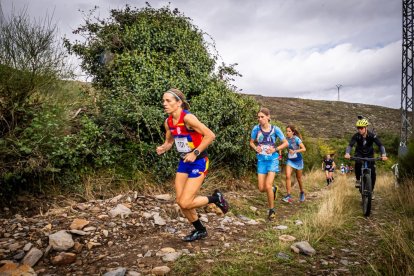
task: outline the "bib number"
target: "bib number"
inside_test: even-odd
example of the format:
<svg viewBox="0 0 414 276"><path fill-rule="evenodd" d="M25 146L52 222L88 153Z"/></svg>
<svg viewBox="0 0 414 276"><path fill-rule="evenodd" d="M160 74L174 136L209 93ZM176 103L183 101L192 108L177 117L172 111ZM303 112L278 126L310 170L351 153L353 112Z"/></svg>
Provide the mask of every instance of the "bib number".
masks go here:
<svg viewBox="0 0 414 276"><path fill-rule="evenodd" d="M288 159L293 159L297 158L297 153L291 154L292 153L288 153Z"/></svg>
<svg viewBox="0 0 414 276"><path fill-rule="evenodd" d="M186 137L178 137L180 138L175 138L175 144L178 152L183 153L187 153L192 151L188 145L188 141Z"/></svg>
<svg viewBox="0 0 414 276"><path fill-rule="evenodd" d="M269 156L273 154L271 153L267 153L267 150L271 147L268 145L263 145L261 146L262 150L261 154L267 156Z"/></svg>

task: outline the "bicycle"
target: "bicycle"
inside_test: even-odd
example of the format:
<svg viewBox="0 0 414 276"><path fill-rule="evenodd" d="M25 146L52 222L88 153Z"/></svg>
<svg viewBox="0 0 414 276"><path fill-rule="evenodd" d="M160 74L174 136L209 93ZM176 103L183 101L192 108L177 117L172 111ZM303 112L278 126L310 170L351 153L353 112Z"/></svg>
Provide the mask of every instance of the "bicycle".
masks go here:
<svg viewBox="0 0 414 276"><path fill-rule="evenodd" d="M373 162L378 161L383 159L381 157L373 158L352 157L349 159L356 161L362 161L363 163L361 170L361 175L359 191L360 191L362 199L362 204L363 214L366 218L367 217L369 216L371 212L372 190L372 185L371 170L368 166L368 162Z"/></svg>

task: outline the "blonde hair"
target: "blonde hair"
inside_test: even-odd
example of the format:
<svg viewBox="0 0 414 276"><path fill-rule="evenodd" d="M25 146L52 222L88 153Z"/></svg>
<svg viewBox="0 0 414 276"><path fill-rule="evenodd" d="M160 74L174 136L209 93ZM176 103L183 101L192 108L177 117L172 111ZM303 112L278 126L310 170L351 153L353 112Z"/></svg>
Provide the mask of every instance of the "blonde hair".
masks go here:
<svg viewBox="0 0 414 276"><path fill-rule="evenodd" d="M181 107L186 110L188 110L190 109L190 105L189 104L186 100L186 98L183 92L178 89L174 88L170 88L170 89L163 93L168 93L172 94L177 101L181 100L182 102Z"/></svg>

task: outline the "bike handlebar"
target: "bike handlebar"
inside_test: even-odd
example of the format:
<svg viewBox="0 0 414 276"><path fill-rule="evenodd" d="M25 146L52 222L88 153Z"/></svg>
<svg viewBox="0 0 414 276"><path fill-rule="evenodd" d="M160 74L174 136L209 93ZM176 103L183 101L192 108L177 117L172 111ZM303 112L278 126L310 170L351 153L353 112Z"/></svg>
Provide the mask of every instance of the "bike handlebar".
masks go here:
<svg viewBox="0 0 414 276"><path fill-rule="evenodd" d="M378 161L382 160L382 157L371 158L369 157L350 157L350 160L361 161L366 161L370 162L374 161Z"/></svg>

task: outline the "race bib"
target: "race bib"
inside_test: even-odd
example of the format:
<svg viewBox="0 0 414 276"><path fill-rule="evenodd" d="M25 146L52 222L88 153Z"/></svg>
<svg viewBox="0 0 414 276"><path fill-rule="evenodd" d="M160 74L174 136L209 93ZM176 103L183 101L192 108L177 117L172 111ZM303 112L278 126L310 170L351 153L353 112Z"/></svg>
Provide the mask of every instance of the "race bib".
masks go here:
<svg viewBox="0 0 414 276"><path fill-rule="evenodd" d="M297 158L297 153L291 154L292 153L288 153L288 159L293 159Z"/></svg>
<svg viewBox="0 0 414 276"><path fill-rule="evenodd" d="M332 167L330 165L326 165L326 168L330 169L328 168Z"/></svg>
<svg viewBox="0 0 414 276"><path fill-rule="evenodd" d="M186 153L191 152L191 150L189 146L188 147L188 142L187 137L178 137L173 140L175 140L175 144L178 152L182 153Z"/></svg>
<svg viewBox="0 0 414 276"><path fill-rule="evenodd" d="M271 154L273 153L269 153L265 152L269 149L270 149L271 146L267 145L263 145L261 146L262 150L261 154L267 156L273 155Z"/></svg>

